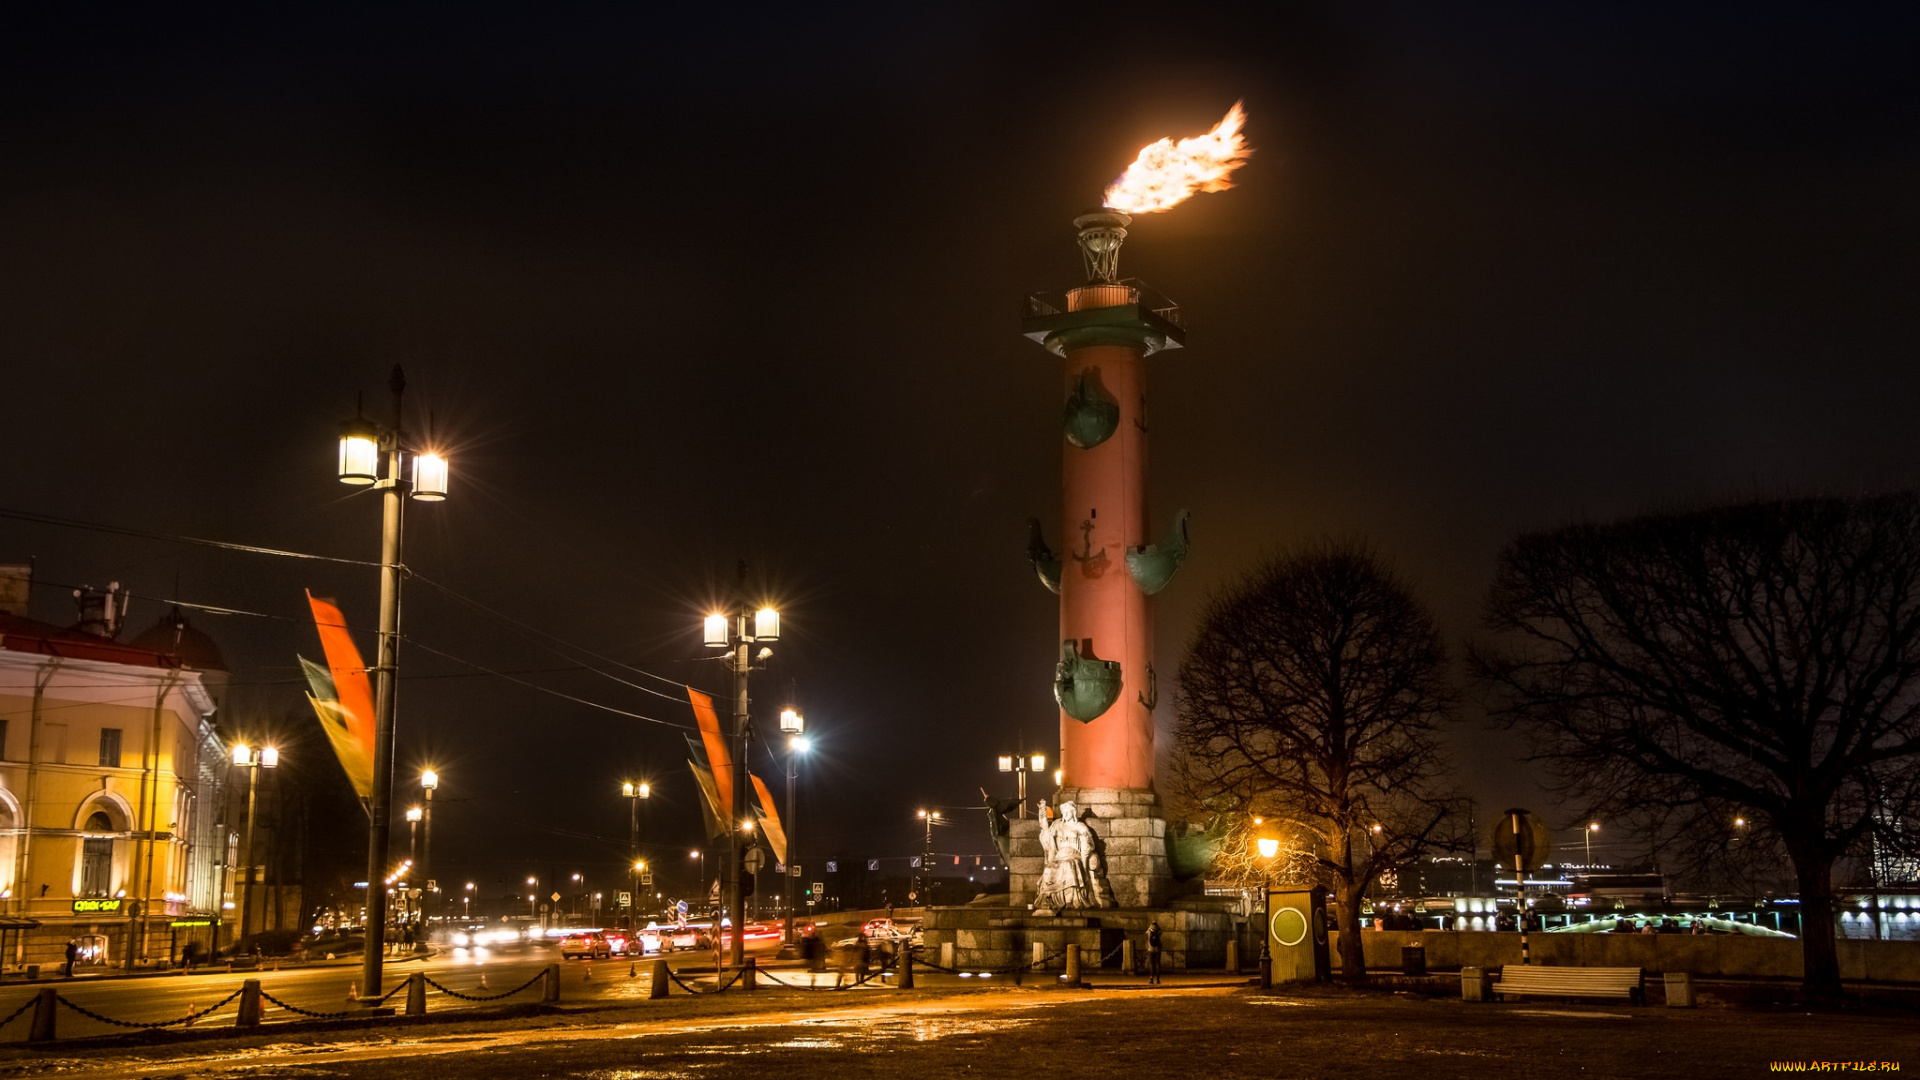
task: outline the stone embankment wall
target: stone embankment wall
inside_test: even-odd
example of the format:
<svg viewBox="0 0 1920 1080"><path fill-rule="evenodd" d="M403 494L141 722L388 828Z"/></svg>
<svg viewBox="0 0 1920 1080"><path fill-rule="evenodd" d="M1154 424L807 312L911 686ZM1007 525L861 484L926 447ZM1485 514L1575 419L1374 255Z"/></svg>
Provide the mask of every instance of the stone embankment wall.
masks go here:
<svg viewBox="0 0 1920 1080"><path fill-rule="evenodd" d="M1545 965L1638 967L1657 972L1688 972L1701 977L1760 978L1799 978L1803 975L1802 946L1799 940L1729 935L1567 933L1531 933L1528 940L1532 963ZM1362 930L1361 935L1368 968L1400 968L1402 946L1424 945L1429 969L1449 970L1467 966L1489 968L1521 963L1518 932L1450 931L1403 932ZM1842 979L1920 984L1920 942L1840 940L1837 947Z"/></svg>

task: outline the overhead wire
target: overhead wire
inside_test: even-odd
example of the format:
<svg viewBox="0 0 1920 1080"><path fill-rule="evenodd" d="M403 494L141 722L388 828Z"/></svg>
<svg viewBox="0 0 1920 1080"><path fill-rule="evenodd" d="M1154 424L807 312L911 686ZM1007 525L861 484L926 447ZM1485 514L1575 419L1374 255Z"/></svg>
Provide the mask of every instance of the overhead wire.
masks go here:
<svg viewBox="0 0 1920 1080"><path fill-rule="evenodd" d="M201 546L244 553L361 566L379 567L381 562L323 555L130 528L0 507L0 517L60 527L176 543Z"/></svg>
<svg viewBox="0 0 1920 1080"><path fill-rule="evenodd" d="M665 720L593 701L514 677L506 673L454 655L403 635L401 641L448 660L525 687L595 709L664 726L694 731L695 725Z"/></svg>

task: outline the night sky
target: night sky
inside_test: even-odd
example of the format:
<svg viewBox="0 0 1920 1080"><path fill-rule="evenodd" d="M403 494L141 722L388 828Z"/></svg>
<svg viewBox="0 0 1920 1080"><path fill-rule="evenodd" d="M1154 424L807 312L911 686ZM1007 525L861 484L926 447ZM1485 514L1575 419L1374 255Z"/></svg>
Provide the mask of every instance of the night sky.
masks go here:
<svg viewBox="0 0 1920 1080"><path fill-rule="evenodd" d="M1190 507L1196 553L1157 606L1161 670L1174 667L1198 602L1262 552L1321 536L1371 538L1437 610L1456 653L1472 632L1499 547L1518 531L1727 497L1905 488L1920 472L1911 416L1920 395L1920 25L1884 11L1838 5L1435 10L1435 5L896 5L863 9L632 6L624 12L552 4L455 9L243 6L196 15L59 5L45 22L0 15L0 344L9 456L0 508L368 560L378 556L378 497L336 483L333 442L359 391L384 419L387 370L406 365L412 426L450 447L454 498L410 507L407 561L422 576L618 661L722 691L698 624L746 559L755 591L780 603L789 633L754 692L766 728L791 692L818 738L802 804L803 853L908 854L919 846L918 806L964 815L939 850L989 853L974 806L1003 749L1054 746L1055 603L1024 562L1025 519L1058 520L1059 363L1017 333L1021 295L1081 279L1069 221L1153 138L1199 134L1244 99L1254 156L1230 190L1137 220L1120 262L1186 308L1189 348L1150 360L1153 521ZM682 737L689 709L588 672L440 592L416 583L408 592L398 777L439 766L438 877L512 883L530 870L613 874L626 848L625 777L655 781L645 832L657 860L682 862L700 830ZM169 596L278 617L194 614L237 669L228 724L285 738L304 723L295 655L320 656L299 590L338 597L356 623L374 623L376 573L0 520L0 559L37 558L36 617L71 623L70 585L120 580L136 592L135 630L158 619ZM1469 718L1455 733L1462 785L1489 805L1546 805L1514 746ZM662 722L624 718L486 676L431 650ZM317 742L300 767L345 789ZM338 821L349 850L364 827L351 810Z"/></svg>

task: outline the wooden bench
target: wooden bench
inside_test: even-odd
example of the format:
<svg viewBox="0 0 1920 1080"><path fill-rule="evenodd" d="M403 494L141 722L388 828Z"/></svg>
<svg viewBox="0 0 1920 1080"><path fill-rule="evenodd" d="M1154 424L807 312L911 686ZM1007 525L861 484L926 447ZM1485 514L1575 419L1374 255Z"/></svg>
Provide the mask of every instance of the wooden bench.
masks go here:
<svg viewBox="0 0 1920 1080"><path fill-rule="evenodd" d="M1506 965L1501 970L1501 977L1491 986L1495 995L1622 999L1637 1004L1644 1004L1644 984L1643 969L1610 967L1569 967L1526 965Z"/></svg>

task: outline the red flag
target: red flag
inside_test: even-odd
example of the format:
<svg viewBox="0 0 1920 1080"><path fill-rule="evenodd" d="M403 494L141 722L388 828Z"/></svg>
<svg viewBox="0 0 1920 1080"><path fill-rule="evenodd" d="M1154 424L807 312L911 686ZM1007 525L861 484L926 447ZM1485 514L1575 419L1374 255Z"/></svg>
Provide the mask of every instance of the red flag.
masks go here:
<svg viewBox="0 0 1920 1080"><path fill-rule="evenodd" d="M708 764L714 779L718 801L724 816L731 817L735 804L733 797L733 770L727 739L722 733L719 720L710 696L688 687L689 697L707 754Z"/></svg>
<svg viewBox="0 0 1920 1080"><path fill-rule="evenodd" d="M313 597L309 590L307 594L331 675L333 695L330 701L323 693L310 696L337 755L354 788L363 799L370 797L372 784L375 718L373 693L367 668L348 630L343 614L333 602Z"/></svg>

